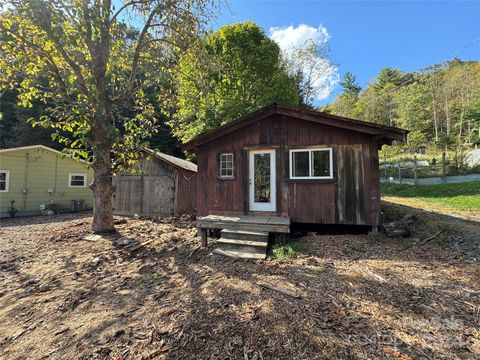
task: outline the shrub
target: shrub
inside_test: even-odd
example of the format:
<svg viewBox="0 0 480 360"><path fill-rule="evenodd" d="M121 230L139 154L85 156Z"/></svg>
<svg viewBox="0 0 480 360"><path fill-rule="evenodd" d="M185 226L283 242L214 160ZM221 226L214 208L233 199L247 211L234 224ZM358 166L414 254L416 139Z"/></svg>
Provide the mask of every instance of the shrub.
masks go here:
<svg viewBox="0 0 480 360"><path fill-rule="evenodd" d="M272 252L274 256L274 258L280 260L284 261L286 260L290 260L305 252L305 249L303 245L291 239L279 241L274 244L272 248Z"/></svg>

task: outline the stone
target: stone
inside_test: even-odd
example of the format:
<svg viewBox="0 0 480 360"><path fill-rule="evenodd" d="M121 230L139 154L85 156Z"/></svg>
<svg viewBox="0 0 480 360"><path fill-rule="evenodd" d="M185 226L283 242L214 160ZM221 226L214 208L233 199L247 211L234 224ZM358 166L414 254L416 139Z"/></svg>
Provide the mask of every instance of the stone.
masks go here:
<svg viewBox="0 0 480 360"><path fill-rule="evenodd" d="M100 235L96 234L92 234L84 237L81 239L88 241L95 242L103 239L104 238Z"/></svg>
<svg viewBox="0 0 480 360"><path fill-rule="evenodd" d="M132 244L137 242L136 240L130 239L126 237L121 237L115 240L115 244L118 246L124 246Z"/></svg>
<svg viewBox="0 0 480 360"><path fill-rule="evenodd" d="M97 257L93 259L92 259L90 263L93 267L97 267L99 264L101 260L101 259Z"/></svg>
<svg viewBox="0 0 480 360"><path fill-rule="evenodd" d="M23 287L27 287L38 283L40 281L36 278L32 278L25 280L22 284Z"/></svg>
<svg viewBox="0 0 480 360"><path fill-rule="evenodd" d="M38 291L41 292L46 292L50 290L50 286L47 284L41 284L39 287Z"/></svg>

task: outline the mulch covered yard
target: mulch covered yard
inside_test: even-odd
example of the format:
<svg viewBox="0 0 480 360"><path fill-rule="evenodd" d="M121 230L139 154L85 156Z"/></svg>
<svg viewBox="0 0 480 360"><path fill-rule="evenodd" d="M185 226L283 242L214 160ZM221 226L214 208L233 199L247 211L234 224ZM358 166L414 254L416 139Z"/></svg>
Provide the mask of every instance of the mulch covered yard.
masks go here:
<svg viewBox="0 0 480 360"><path fill-rule="evenodd" d="M479 223L427 213L390 204L387 213L395 217L408 210L418 216L412 238L393 239L380 235L315 235L298 238L307 251L294 259L282 262L271 258L263 261L234 260L210 255L212 249L199 249L193 219L125 219L117 225L119 235L111 238L89 237L90 214L0 220L0 359L81 358L121 359L458 359L480 358L480 318ZM261 282L292 291L298 298L264 287ZM439 230L445 230L423 246L422 240Z"/></svg>

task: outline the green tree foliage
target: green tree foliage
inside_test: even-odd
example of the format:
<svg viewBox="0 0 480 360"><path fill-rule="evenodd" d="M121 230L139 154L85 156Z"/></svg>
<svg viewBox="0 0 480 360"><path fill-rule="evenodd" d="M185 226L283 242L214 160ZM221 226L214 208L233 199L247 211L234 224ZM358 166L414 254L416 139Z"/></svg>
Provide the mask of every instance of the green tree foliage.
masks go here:
<svg viewBox="0 0 480 360"><path fill-rule="evenodd" d="M354 74L350 72L346 72L344 75L342 80L339 84L342 86L343 90L343 94L347 94L351 95L358 96L358 95L362 89L356 82L356 78Z"/></svg>
<svg viewBox="0 0 480 360"><path fill-rule="evenodd" d="M94 179L91 185L95 201L92 229L97 232L113 230L113 210L111 200L113 192L112 175L135 164L138 158L139 150L157 129L158 121L153 103L164 99L177 56L189 46L191 39L195 38L210 13L210 0L134 0L121 3L108 0L7 0L0 17L0 84L2 92L6 89L16 89L20 105L31 108L36 100L46 104L47 111L34 123L54 130L54 138L65 147L68 155L89 160L94 172ZM129 27L123 21L124 17L134 19L135 28ZM147 96L147 91L157 97Z"/></svg>
<svg viewBox="0 0 480 360"><path fill-rule="evenodd" d="M176 83L178 95L177 109L170 124L175 135L185 143L197 135L211 130L273 102L277 102L294 106L298 103L298 90L282 65L280 51L278 45L266 36L263 30L251 21L225 26L205 37L198 40L196 44L180 58L180 70Z"/></svg>
<svg viewBox="0 0 480 360"><path fill-rule="evenodd" d="M342 93L327 107L329 111L335 114L352 117L385 125L397 126L410 130L408 148L414 150L422 146L435 145L440 148L471 147L480 142L480 63L472 61L464 62L457 59L445 63L436 65L411 73L405 73L399 70L388 68L382 69L374 81L355 97L350 96L351 91L345 85ZM344 79L343 83L350 83Z"/></svg>
<svg viewBox="0 0 480 360"><path fill-rule="evenodd" d="M46 109L46 105L38 99L31 102L30 107L24 107L18 104L18 92L12 89L6 89L0 95L0 113L2 117L0 120L0 148L24 146L42 144L60 150L62 149L61 144L55 143L51 139L53 132L51 128L33 128L30 122L32 118L38 119L45 114Z"/></svg>
<svg viewBox="0 0 480 360"><path fill-rule="evenodd" d="M344 74L342 81L341 80L340 84L343 90L341 94L335 98L334 102L326 107L324 111L326 110L340 116L354 118L357 116L356 109L356 105L358 101L358 97L361 90L361 86L356 83L356 79L355 75L350 72Z"/></svg>
<svg viewBox="0 0 480 360"><path fill-rule="evenodd" d="M398 87L403 85L407 85L413 81L413 75L409 73L404 73L397 69L387 67L382 69L376 79L374 85L374 87L378 90L384 89L388 84L392 84Z"/></svg>

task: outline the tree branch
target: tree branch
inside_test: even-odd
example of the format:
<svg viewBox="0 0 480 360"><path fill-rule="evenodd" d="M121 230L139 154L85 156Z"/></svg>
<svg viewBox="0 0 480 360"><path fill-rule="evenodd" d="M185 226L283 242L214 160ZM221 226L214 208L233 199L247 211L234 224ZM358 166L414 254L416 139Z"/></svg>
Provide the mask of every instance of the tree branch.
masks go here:
<svg viewBox="0 0 480 360"><path fill-rule="evenodd" d="M142 3L142 1L132 1L128 3L126 3L122 6L120 8L112 17L109 21L110 21L110 24L112 24L124 9L128 7L133 5Z"/></svg>
<svg viewBox="0 0 480 360"><path fill-rule="evenodd" d="M157 14L158 10L156 7L149 15L145 24L140 34L136 45L132 62L130 75L125 88L123 96L122 95L123 99L128 99L131 95L133 91L134 86L134 82L137 75L138 64L140 57L142 47L144 44L144 40L147 33L151 25L151 23L156 14Z"/></svg>

